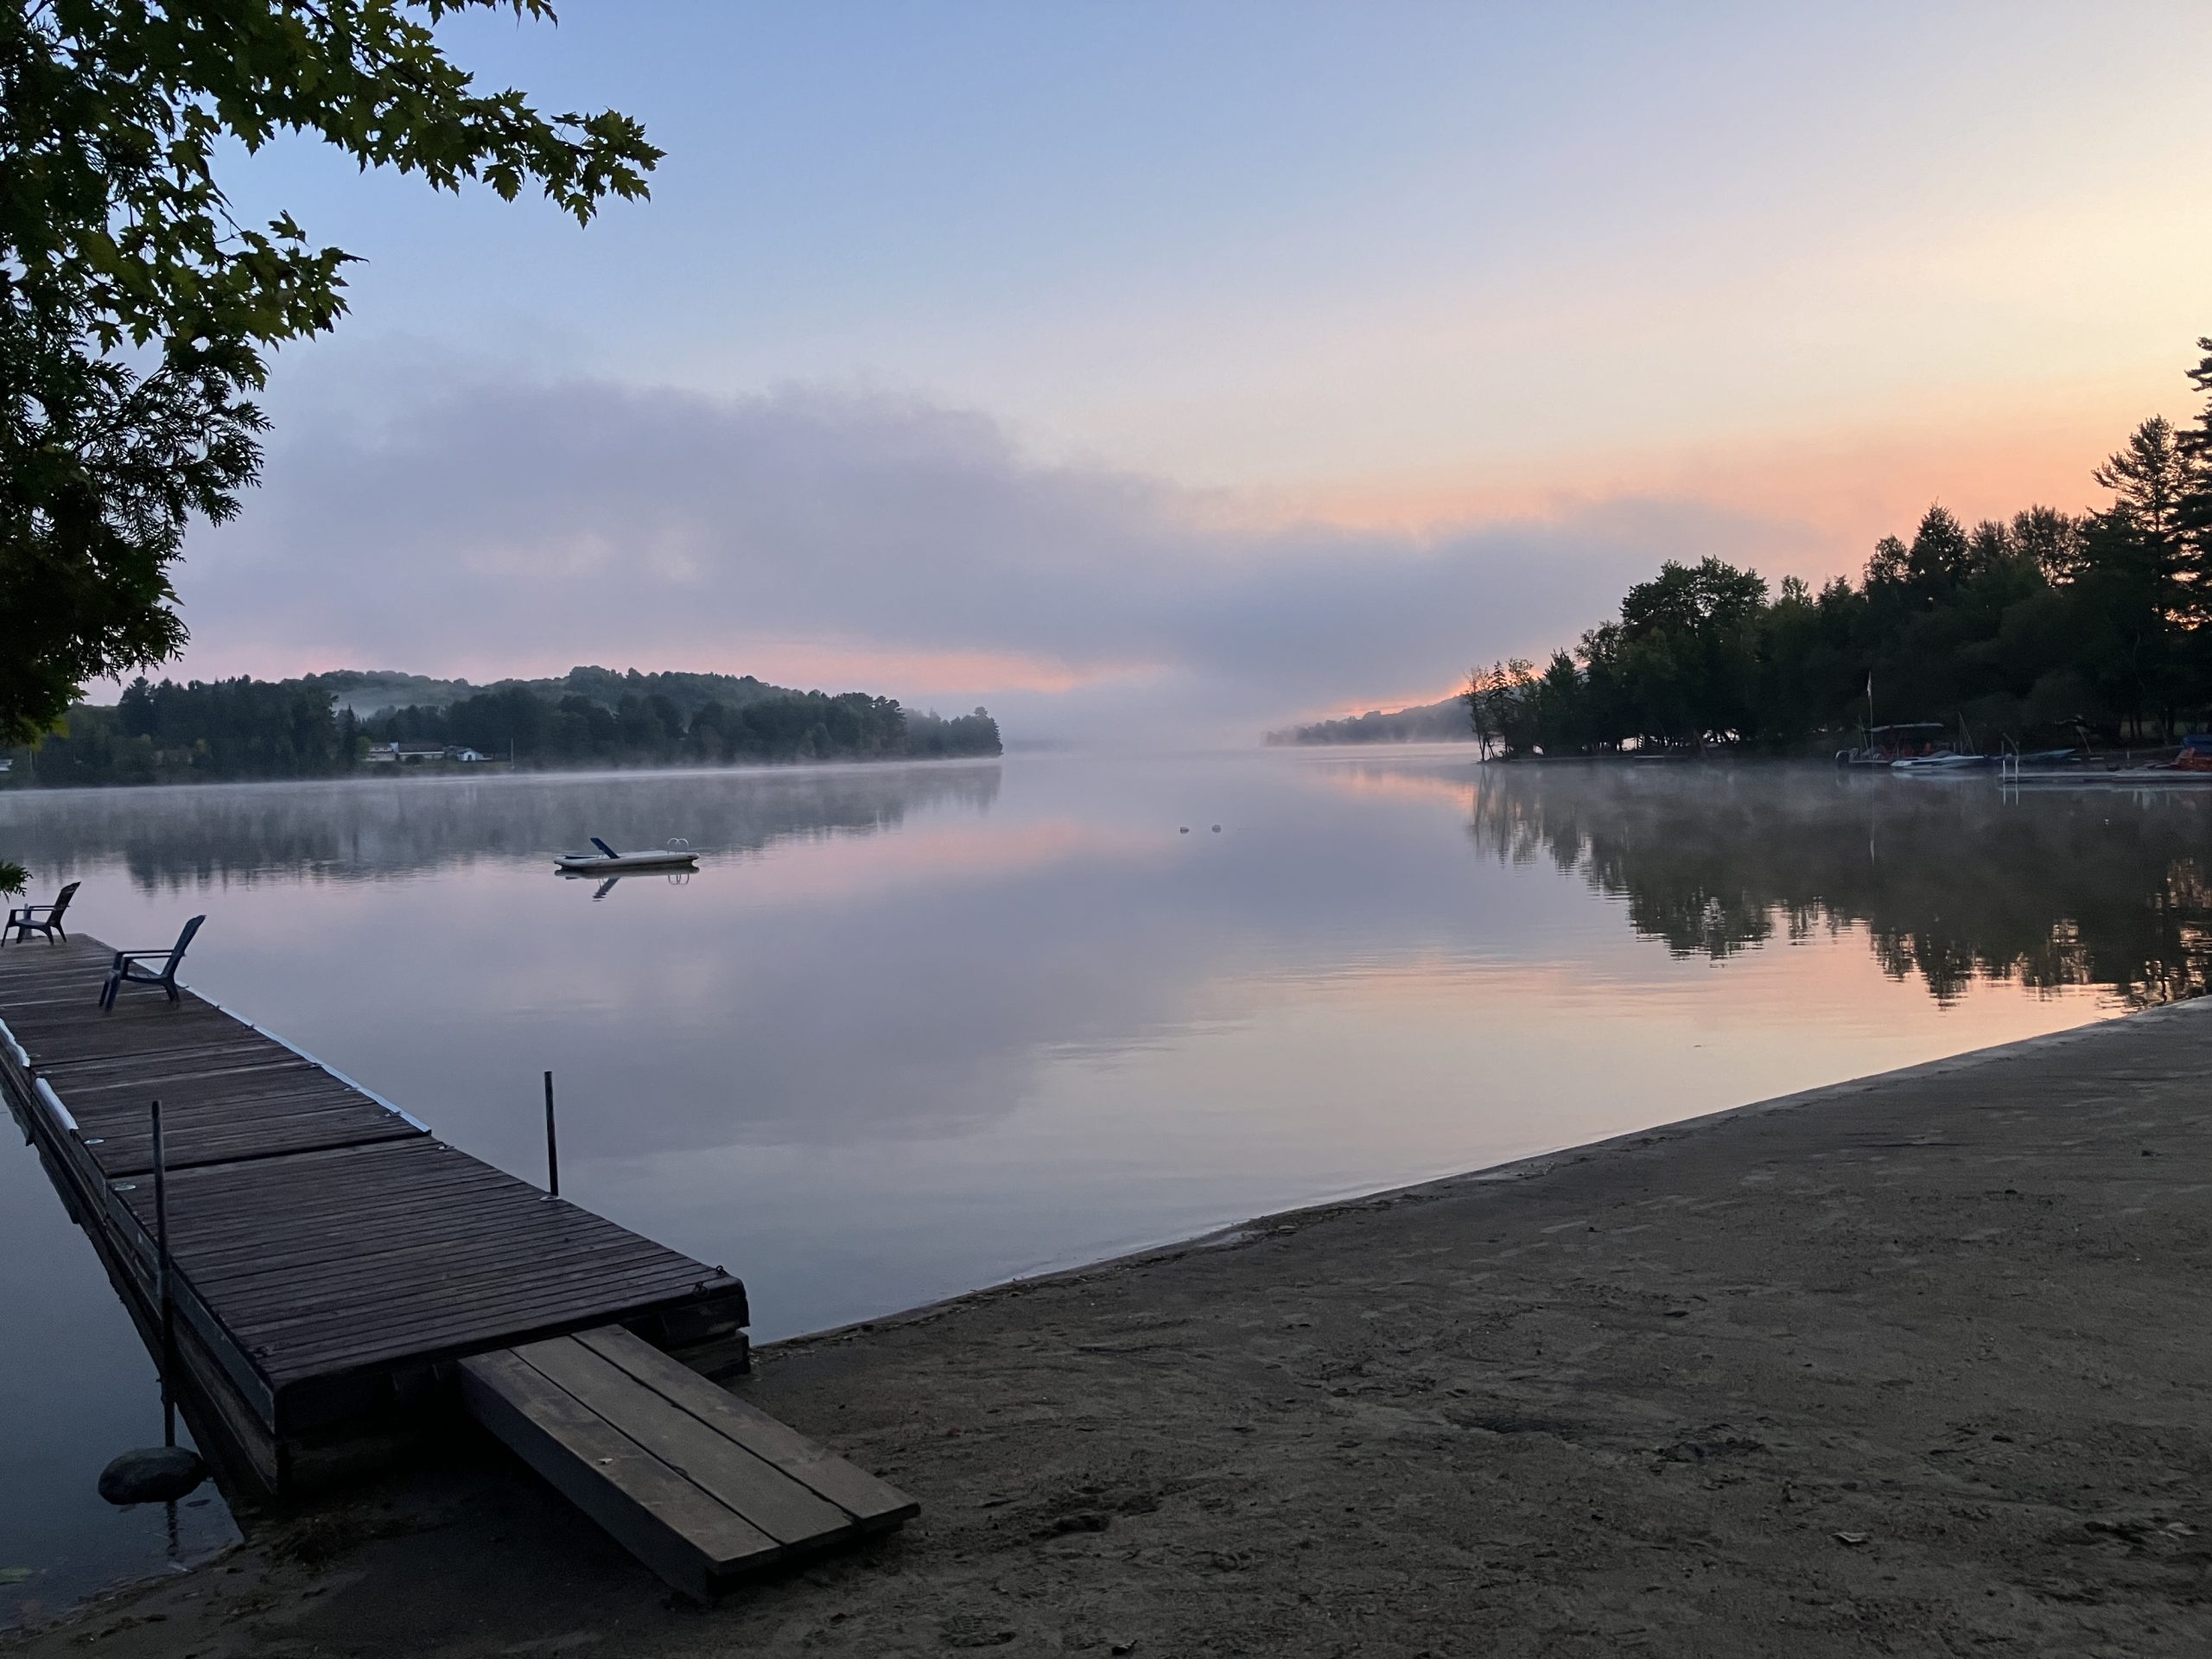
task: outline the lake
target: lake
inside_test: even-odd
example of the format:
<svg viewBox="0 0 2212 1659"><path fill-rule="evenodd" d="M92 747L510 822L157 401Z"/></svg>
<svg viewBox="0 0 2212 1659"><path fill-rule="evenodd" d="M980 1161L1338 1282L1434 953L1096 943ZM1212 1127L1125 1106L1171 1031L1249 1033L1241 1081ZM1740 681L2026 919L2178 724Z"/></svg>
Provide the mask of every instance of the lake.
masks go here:
<svg viewBox="0 0 2212 1659"><path fill-rule="evenodd" d="M541 1071L556 1072L563 1195L747 1281L760 1341L839 1324L1294 1206L1466 1169L2196 995L2212 969L2211 802L2194 793L2001 796L1993 778L1904 779L1773 764L1484 766L1455 747L596 776L383 777L346 783L0 794L0 852L31 867L36 899L66 879L86 883L70 921L120 947L165 944L189 914L208 914L183 976L197 989L348 1072L471 1152L531 1180L543 1178ZM0 1624L47 1615L103 1584L200 1554L233 1535L223 1505L112 1512L92 1492L106 1458L160 1433L153 1367L29 1150L0 1156ZM702 855L695 876L569 880L548 860L596 835L628 848L686 836Z"/></svg>

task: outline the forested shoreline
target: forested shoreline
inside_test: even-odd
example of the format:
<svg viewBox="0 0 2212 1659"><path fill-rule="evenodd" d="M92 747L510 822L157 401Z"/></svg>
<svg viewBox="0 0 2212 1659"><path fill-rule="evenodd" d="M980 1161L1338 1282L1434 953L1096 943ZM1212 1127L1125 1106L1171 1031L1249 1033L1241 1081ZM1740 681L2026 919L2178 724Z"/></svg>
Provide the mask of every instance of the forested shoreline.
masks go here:
<svg viewBox="0 0 2212 1659"><path fill-rule="evenodd" d="M449 701L357 710L355 704L385 680L413 688L444 684L411 676L340 673L279 681L134 682L115 706L74 704L59 728L38 744L12 750L8 783L73 785L334 777L360 770L506 762L531 769L758 764L997 755L1001 747L996 721L982 709L950 718L905 709L893 698L778 688L744 676L638 673L581 667L558 680L508 682L476 690L460 682Z"/></svg>
<svg viewBox="0 0 2212 1659"><path fill-rule="evenodd" d="M2206 403L2187 426L2157 416L2143 423L2093 475L2107 504L2079 516L2039 505L1968 526L1940 505L1929 507L1909 541L1892 535L1878 543L1860 582L1839 576L1815 593L1793 576L1772 596L1760 576L1711 557L1692 565L1672 563L1625 595L1618 614L1539 666L1522 659L1473 673L1461 699L1477 740L1509 755L1586 755L1624 749L1826 751L1855 741L1866 725L1934 721L1971 745L2159 743L2212 718L2212 337L2187 378Z"/></svg>

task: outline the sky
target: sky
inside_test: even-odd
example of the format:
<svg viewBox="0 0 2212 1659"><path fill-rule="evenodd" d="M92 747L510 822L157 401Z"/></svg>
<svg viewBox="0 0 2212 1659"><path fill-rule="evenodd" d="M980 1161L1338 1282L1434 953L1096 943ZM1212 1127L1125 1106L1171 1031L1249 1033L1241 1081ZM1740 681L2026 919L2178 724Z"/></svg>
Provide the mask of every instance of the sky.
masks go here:
<svg viewBox="0 0 2212 1659"><path fill-rule="evenodd" d="M2191 412L2183 370L2212 327L2212 141L2196 78L2212 46L2212 6L2175 3L1805 6L1412 3L737 3L728 0L566 0L558 29L475 16L441 29L456 59L555 110L622 108L666 151L647 203L614 205L583 230L545 206L359 171L300 138L232 161L226 177L243 218L290 210L311 234L359 256L339 334L280 353L265 478L233 523L193 534L180 580L193 676L378 666L482 679L601 665L716 670L999 714L1012 739L1241 739L1293 718L1442 696L1477 663L1569 642L1663 559L1719 555L1774 577L1858 572L1872 542L1939 499L1967 518L2096 500L2089 469L2145 416Z"/></svg>

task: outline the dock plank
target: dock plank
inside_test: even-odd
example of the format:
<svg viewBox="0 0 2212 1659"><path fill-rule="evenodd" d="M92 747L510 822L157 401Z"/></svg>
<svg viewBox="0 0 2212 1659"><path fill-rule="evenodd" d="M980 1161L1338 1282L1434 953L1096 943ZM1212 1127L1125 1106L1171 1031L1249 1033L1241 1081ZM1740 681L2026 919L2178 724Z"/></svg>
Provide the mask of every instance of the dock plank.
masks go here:
<svg viewBox="0 0 2212 1659"><path fill-rule="evenodd" d="M512 1351L468 1357L459 1364L464 1401L474 1415L548 1481L671 1584L700 1599L711 1599L736 1575L769 1565L786 1552L783 1546L630 1440Z"/></svg>
<svg viewBox="0 0 2212 1659"><path fill-rule="evenodd" d="M897 1525L919 1512L917 1501L660 1352L619 1325L576 1332L575 1341L847 1512L866 1530Z"/></svg>
<svg viewBox="0 0 2212 1659"><path fill-rule="evenodd" d="M893 1489L740 1402L618 1326L582 1332L462 1362L465 1402L478 1418L669 1580L694 1595L712 1595L767 1566L836 1547L913 1516L918 1506ZM761 1549L743 1533L732 1550L725 1514L776 1546ZM621 1471L615 1483L596 1478L602 1467ZM851 1504L826 1497L823 1488L843 1491ZM690 1489L671 1485L663 1471ZM754 1449L764 1444L779 1462Z"/></svg>
<svg viewBox="0 0 2212 1659"><path fill-rule="evenodd" d="M426 1302L408 1268L432 1261L440 1262L442 1289L433 1304L441 1318L456 1315L483 1301L524 1301L545 1287L576 1284L576 1269L571 1262L535 1263L527 1249L457 1261L449 1244L432 1250L377 1256L377 1266L355 1274L317 1272L315 1281L326 1294L342 1297L361 1319L397 1318ZM272 1338L321 1325L323 1316L313 1315L310 1321L289 1319L284 1312L293 1305L280 1286L265 1274L255 1283L226 1285L222 1299L226 1308ZM688 1290L697 1280L689 1270L671 1279L657 1248L647 1243L632 1247L619 1255L608 1251L594 1260L588 1282L632 1285L671 1282Z"/></svg>
<svg viewBox="0 0 2212 1659"><path fill-rule="evenodd" d="M44 1073L86 1104L117 1096L137 1101L156 1087L168 1097L194 1097L203 1095L229 1098L257 1097L326 1087L343 1094L355 1094L322 1069L289 1056L275 1058L258 1052L250 1057L186 1055L152 1065L103 1061L43 1067Z"/></svg>
<svg viewBox="0 0 2212 1659"><path fill-rule="evenodd" d="M598 1322L698 1293L725 1275L488 1166L429 1136L179 1171L169 1183L173 1255L181 1274L210 1298L244 1350L277 1389L338 1370L512 1344L552 1324ZM427 1243L419 1237L432 1205L464 1206L461 1227ZM139 1181L121 1195L144 1226L152 1225L151 1184ZM348 1277L357 1262L370 1272Z"/></svg>
<svg viewBox="0 0 2212 1659"><path fill-rule="evenodd" d="M201 1097L176 1098L154 1085L148 1089L148 1100L127 1105L111 1098L90 1105L75 1095L64 1094L92 1158L110 1179L150 1173L152 1166L150 1098L162 1099L165 1153L172 1173L199 1166L422 1136L423 1128L362 1097L319 1094L242 1101Z"/></svg>
<svg viewBox="0 0 2212 1659"><path fill-rule="evenodd" d="M852 1525L849 1515L616 1366L570 1336L514 1350L519 1357L622 1433L779 1543L797 1546L835 1534Z"/></svg>

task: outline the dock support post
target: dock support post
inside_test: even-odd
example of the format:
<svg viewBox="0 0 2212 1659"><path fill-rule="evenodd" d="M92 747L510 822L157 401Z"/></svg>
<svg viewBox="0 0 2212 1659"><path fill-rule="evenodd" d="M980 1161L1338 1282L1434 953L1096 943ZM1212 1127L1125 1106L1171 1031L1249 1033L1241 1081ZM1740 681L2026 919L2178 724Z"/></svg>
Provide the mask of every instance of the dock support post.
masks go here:
<svg viewBox="0 0 2212 1659"><path fill-rule="evenodd" d="M159 1364L164 1426L164 1446L175 1446L175 1402L172 1381L175 1367L174 1323L166 1194L165 1147L161 1101L156 1097L151 1103L151 1132L156 1220L156 1289L161 1332Z"/></svg>
<svg viewBox="0 0 2212 1659"><path fill-rule="evenodd" d="M550 1197L559 1197L559 1182L553 1077L552 1071L549 1070L543 1073L544 1108L548 1165L548 1189Z"/></svg>

